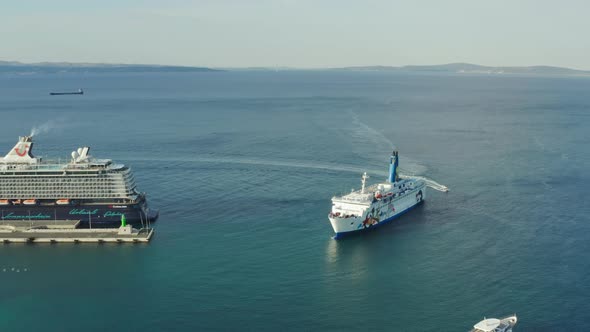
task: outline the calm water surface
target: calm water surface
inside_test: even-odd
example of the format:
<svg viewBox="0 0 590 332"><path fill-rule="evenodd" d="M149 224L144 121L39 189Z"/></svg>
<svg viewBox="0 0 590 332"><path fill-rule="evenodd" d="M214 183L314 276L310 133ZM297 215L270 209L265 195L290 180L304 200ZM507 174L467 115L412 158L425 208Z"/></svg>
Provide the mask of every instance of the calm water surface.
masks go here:
<svg viewBox="0 0 590 332"><path fill-rule="evenodd" d="M589 222L590 154L590 79L481 76L439 76L378 73L299 72L224 72L220 73L16 76L0 76L0 148L7 152L20 136L49 121L51 130L37 136L36 154L66 158L75 147L89 145L94 156L113 159L133 166L140 190L148 192L150 206L161 209L155 239L148 245L0 245L0 331L125 330L278 330L465 331L483 317L517 313L520 321L516 331L584 331L590 316L590 226ZM392 143L399 148L402 173L426 176L452 188L448 194L430 191L427 202L396 222L370 233L336 242L327 218L332 196L360 186L360 172L367 171L375 182L384 179ZM85 96L48 96L49 91L78 89L85 88Z"/></svg>

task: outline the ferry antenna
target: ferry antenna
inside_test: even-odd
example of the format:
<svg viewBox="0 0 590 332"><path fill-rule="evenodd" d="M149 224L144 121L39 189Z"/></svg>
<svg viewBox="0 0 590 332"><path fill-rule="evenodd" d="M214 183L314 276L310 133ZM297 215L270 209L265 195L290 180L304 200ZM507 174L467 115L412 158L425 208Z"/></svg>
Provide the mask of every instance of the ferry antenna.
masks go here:
<svg viewBox="0 0 590 332"><path fill-rule="evenodd" d="M370 177L367 174L367 172L364 172L361 178L362 187L361 190L361 194L364 194L365 192L366 180Z"/></svg>

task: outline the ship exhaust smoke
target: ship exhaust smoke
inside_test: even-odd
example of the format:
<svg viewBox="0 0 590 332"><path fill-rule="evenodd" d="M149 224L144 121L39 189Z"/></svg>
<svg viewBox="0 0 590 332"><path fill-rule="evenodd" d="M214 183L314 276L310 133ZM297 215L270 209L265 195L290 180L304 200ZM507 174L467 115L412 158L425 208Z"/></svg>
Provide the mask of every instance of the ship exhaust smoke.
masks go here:
<svg viewBox="0 0 590 332"><path fill-rule="evenodd" d="M435 190L443 192L447 192L449 191L448 187L445 186L433 180L426 177L420 176L416 176L414 175L410 176L402 174L400 174L399 177L403 179L408 178L417 178L424 181L425 182L427 186Z"/></svg>
<svg viewBox="0 0 590 332"><path fill-rule="evenodd" d="M60 127L61 127L60 123L57 123L59 122L52 120L50 120L40 125L35 126L32 128L29 136L32 137L47 133Z"/></svg>
<svg viewBox="0 0 590 332"><path fill-rule="evenodd" d="M399 177L403 179L412 177L422 179L427 185L427 186L435 190L443 192L448 192L449 188L429 178L422 175L415 175L418 174L422 174L427 168L414 162L409 163L411 170L408 170L403 168L399 168ZM375 144L387 146L392 149L394 145L384 134L364 123L359 119L358 115L353 112L350 112L352 116L354 126L364 132L364 136L370 138ZM404 155L400 156L404 161ZM408 163L404 164L408 166Z"/></svg>

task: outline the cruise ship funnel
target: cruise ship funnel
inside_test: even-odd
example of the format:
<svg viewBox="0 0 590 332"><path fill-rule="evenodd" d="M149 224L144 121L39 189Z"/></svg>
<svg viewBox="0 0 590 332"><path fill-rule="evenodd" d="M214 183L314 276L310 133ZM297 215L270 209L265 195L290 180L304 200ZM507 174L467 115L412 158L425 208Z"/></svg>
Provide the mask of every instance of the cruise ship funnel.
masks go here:
<svg viewBox="0 0 590 332"><path fill-rule="evenodd" d="M4 162L9 163L36 163L37 160L32 154L33 143L32 136L20 136L17 143L12 149L3 159Z"/></svg>

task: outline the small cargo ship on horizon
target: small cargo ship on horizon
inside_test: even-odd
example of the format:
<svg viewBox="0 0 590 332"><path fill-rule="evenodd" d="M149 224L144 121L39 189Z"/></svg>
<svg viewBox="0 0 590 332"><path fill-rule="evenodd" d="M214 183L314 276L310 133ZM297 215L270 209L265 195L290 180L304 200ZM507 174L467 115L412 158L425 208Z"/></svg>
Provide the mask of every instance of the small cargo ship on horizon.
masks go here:
<svg viewBox="0 0 590 332"><path fill-rule="evenodd" d="M131 169L125 165L113 163L111 159L96 159L89 155L89 147L82 147L72 152L69 162L54 160L45 160L32 155L33 136L23 136L6 156L0 159L0 220L26 221L31 220L80 220L83 226L102 227L119 226L123 217L132 225L145 225L155 221L159 215L159 211L148 208L146 194L138 191Z"/></svg>
<svg viewBox="0 0 590 332"><path fill-rule="evenodd" d="M78 89L78 91L62 92L51 92L48 94L53 95L83 95L84 93L85 92L81 89Z"/></svg>

